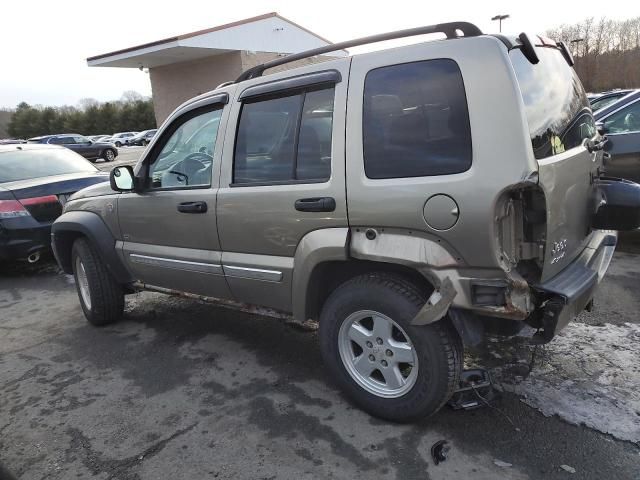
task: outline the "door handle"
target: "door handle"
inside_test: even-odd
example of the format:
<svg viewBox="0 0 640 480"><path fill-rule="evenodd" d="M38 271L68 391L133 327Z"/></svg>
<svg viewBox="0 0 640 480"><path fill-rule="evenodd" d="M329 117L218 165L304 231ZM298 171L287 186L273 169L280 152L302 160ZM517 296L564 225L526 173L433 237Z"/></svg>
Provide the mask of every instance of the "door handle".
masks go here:
<svg viewBox="0 0 640 480"><path fill-rule="evenodd" d="M295 208L297 211L314 212L331 212L335 211L336 207L336 203L334 197L316 197L312 198L308 198L300 199L295 201Z"/></svg>
<svg viewBox="0 0 640 480"><path fill-rule="evenodd" d="M182 213L207 213L207 203L203 201L194 201L192 202L183 202L177 205L177 210Z"/></svg>

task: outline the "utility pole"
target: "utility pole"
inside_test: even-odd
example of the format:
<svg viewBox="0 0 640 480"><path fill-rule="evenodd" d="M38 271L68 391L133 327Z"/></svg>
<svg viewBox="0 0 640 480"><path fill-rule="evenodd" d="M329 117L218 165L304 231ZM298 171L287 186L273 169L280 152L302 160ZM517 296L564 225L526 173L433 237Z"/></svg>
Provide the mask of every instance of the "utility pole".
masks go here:
<svg viewBox="0 0 640 480"><path fill-rule="evenodd" d="M499 21L499 31L501 34L501 31L502 21L508 18L509 18L509 14L504 14L500 15L497 15L491 18L492 21Z"/></svg>
<svg viewBox="0 0 640 480"><path fill-rule="evenodd" d="M584 41L584 38L577 38L570 40L570 43L574 44L575 48L575 56L579 57L579 44Z"/></svg>

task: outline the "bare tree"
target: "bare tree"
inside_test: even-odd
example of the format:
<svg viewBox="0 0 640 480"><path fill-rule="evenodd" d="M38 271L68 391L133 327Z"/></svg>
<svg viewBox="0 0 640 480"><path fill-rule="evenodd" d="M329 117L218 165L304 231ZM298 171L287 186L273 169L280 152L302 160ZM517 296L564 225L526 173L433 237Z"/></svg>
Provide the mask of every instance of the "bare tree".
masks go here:
<svg viewBox="0 0 640 480"><path fill-rule="evenodd" d="M591 17L573 25L563 24L547 32L547 36L557 40L568 42L580 39L575 45L573 52L576 59L576 70L587 90L591 91L618 88L636 88L640 86L640 17L617 21L608 19L604 17L597 20Z"/></svg>

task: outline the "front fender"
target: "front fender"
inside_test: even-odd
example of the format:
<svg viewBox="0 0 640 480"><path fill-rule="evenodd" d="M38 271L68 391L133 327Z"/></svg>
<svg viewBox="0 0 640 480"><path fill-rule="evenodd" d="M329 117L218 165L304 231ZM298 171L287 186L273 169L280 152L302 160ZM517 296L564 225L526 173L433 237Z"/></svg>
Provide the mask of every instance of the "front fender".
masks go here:
<svg viewBox="0 0 640 480"><path fill-rule="evenodd" d="M51 231L51 243L55 258L62 269L65 273L72 274L71 250L74 242L77 238L84 236L89 240L116 280L122 284L131 283L133 279L117 254L115 245L116 239L103 220L95 213L88 211L71 211L63 214L53 223Z"/></svg>

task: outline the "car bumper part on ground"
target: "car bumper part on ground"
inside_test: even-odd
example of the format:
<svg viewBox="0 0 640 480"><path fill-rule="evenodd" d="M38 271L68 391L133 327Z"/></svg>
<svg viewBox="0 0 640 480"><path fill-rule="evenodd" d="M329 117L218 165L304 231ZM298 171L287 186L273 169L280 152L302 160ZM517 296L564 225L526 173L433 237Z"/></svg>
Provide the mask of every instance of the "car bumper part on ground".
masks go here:
<svg viewBox="0 0 640 480"><path fill-rule="evenodd" d="M612 231L596 231L588 245L576 259L560 273L546 282L533 286L534 290L548 296L548 300L544 303L542 321L544 329L544 340L548 341L580 313L589 306L593 298L597 287L609 266L617 243L617 233Z"/></svg>

